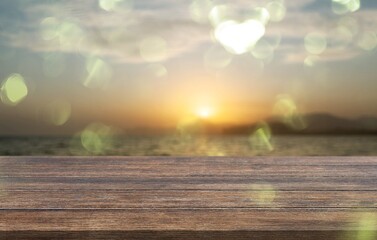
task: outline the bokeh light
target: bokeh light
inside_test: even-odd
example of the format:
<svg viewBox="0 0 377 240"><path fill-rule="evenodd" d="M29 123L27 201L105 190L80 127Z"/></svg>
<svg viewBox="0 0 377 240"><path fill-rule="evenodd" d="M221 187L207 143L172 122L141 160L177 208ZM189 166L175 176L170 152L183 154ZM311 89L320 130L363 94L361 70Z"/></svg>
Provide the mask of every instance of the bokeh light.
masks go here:
<svg viewBox="0 0 377 240"><path fill-rule="evenodd" d="M281 120L286 124L292 128L296 130L302 130L306 128L307 124L305 120L302 115L299 111L297 106L295 102L290 96L286 95L279 95L277 98L276 104L275 105L273 111L276 116L281 117Z"/></svg>
<svg viewBox="0 0 377 240"><path fill-rule="evenodd" d="M359 10L361 5L360 0L332 0L332 9L335 14L340 14L338 15L345 14L350 12L354 12L358 10Z"/></svg>
<svg viewBox="0 0 377 240"><path fill-rule="evenodd" d="M265 26L259 21L253 19L240 23L233 20L226 21L217 26L214 33L216 40L220 43L231 53L239 55L247 52L251 50L258 41L258 40L262 38L265 33Z"/></svg>
<svg viewBox="0 0 377 240"><path fill-rule="evenodd" d="M265 8L261 7L259 7L252 10L251 19L255 19L261 22L262 24L266 26L270 20L271 16L269 11Z"/></svg>
<svg viewBox="0 0 377 240"><path fill-rule="evenodd" d="M319 56L315 55L310 55L306 57L304 61L304 65L308 67L314 67L320 60Z"/></svg>
<svg viewBox="0 0 377 240"><path fill-rule="evenodd" d="M273 185L269 184L253 184L251 187L251 191L249 191L249 199L259 205L271 205L275 200L277 196L277 193Z"/></svg>
<svg viewBox="0 0 377 240"><path fill-rule="evenodd" d="M334 26L333 30L332 28L329 35L328 36L328 47L338 51L339 53L346 50L347 49L355 47L353 46L358 35L360 30L358 21L353 17L349 15L340 18L337 22L336 26Z"/></svg>
<svg viewBox="0 0 377 240"><path fill-rule="evenodd" d="M81 143L84 148L88 153L97 155L104 154L113 148L114 138L117 133L116 129L110 126L100 123L92 123L83 130L80 135Z"/></svg>
<svg viewBox="0 0 377 240"><path fill-rule="evenodd" d="M256 128L256 129L249 137L249 143L252 149L257 153L264 153L269 152L274 150L274 148L272 142L271 143L272 134L271 130L268 124L264 122L261 122Z"/></svg>
<svg viewBox="0 0 377 240"><path fill-rule="evenodd" d="M377 227L377 214L373 213L365 212L359 218L359 226L360 230L358 232L357 236L357 240L371 240L376 239L377 235L377 231L376 233Z"/></svg>
<svg viewBox="0 0 377 240"><path fill-rule="evenodd" d="M220 24L220 23L231 19L230 16L230 10L228 6L226 5L216 5L218 6L214 6L209 13L208 18L213 27L215 27Z"/></svg>
<svg viewBox="0 0 377 240"><path fill-rule="evenodd" d="M264 60L270 60L272 59L274 54L274 50L270 43L263 39L262 39L258 41L254 47L251 52L253 56L257 59Z"/></svg>
<svg viewBox="0 0 377 240"><path fill-rule="evenodd" d="M99 7L104 10L110 12L120 10L120 9L124 11L122 12L132 9L133 3L133 1L129 0L99 0L98 3Z"/></svg>
<svg viewBox="0 0 377 240"><path fill-rule="evenodd" d="M348 44L351 44L354 37L354 36L351 30L345 26L339 25L341 26L336 27L333 32L333 38L331 43L333 44L335 48L340 49L344 49L350 45Z"/></svg>
<svg viewBox="0 0 377 240"><path fill-rule="evenodd" d="M28 94L28 88L22 75L16 73L11 75L2 83L1 88L1 99L5 104L13 106L19 104Z"/></svg>
<svg viewBox="0 0 377 240"><path fill-rule="evenodd" d="M53 17L47 17L41 21L40 25L41 31L41 36L43 40L49 41L56 40L58 43L61 49L70 50L78 50L78 45L80 41L85 35L83 29L78 26L78 24L72 21L63 21L57 18Z"/></svg>
<svg viewBox="0 0 377 240"><path fill-rule="evenodd" d="M311 54L317 54L317 55L322 53L326 50L327 46L327 41L325 36L321 33L317 32L313 32L306 35L304 40L305 44L305 49Z"/></svg>
<svg viewBox="0 0 377 240"><path fill-rule="evenodd" d="M41 21L41 35L44 40L49 41L47 40L52 40L57 37L58 37L60 22L57 18L53 17L47 17Z"/></svg>
<svg viewBox="0 0 377 240"><path fill-rule="evenodd" d="M208 17L210 12L213 7L213 2L209 0L193 0L189 7L189 12L193 21L200 23L205 23L208 21Z"/></svg>
<svg viewBox="0 0 377 240"><path fill-rule="evenodd" d="M267 4L266 8L269 14L269 17L270 21L276 22L280 22L281 21L285 18L286 14L286 8L283 3L282 1L274 1Z"/></svg>
<svg viewBox="0 0 377 240"><path fill-rule="evenodd" d="M167 42L162 38L158 36L152 36L143 39L140 44L140 54L143 59L147 62L159 62L165 60L167 56Z"/></svg>
<svg viewBox="0 0 377 240"><path fill-rule="evenodd" d="M338 20L338 26L344 27L348 29L352 34L354 37L359 31L359 25L358 20L351 16L346 15L348 16L344 16Z"/></svg>
<svg viewBox="0 0 377 240"><path fill-rule="evenodd" d="M81 40L84 35L83 31L76 23L67 21L63 21L59 27L59 32L58 34L61 48L66 49L72 49L77 50L79 41Z"/></svg>
<svg viewBox="0 0 377 240"><path fill-rule="evenodd" d="M367 31L363 33L357 43L359 47L363 49L363 50L370 51L376 48L377 44L377 36L375 32L369 31Z"/></svg>
<svg viewBox="0 0 377 240"><path fill-rule="evenodd" d="M112 78L113 74L113 71L111 65L106 62L102 59L98 57L94 56L92 56L87 58L86 63L86 67L87 75L83 82L83 85L89 88L105 88L108 84Z"/></svg>
<svg viewBox="0 0 377 240"><path fill-rule="evenodd" d="M45 110L45 120L49 123L56 126L61 126L65 124L69 119L71 115L71 111L72 111L70 103L64 100L55 100L50 103L47 106Z"/></svg>

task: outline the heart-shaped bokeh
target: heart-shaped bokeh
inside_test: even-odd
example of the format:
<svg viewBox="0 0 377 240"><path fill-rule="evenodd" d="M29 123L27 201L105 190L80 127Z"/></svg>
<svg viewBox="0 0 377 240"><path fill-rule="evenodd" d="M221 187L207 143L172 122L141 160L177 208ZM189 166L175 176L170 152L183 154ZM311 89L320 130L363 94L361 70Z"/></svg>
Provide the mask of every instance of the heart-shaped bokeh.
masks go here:
<svg viewBox="0 0 377 240"><path fill-rule="evenodd" d="M223 45L226 50L234 54L242 54L247 52L252 49L255 44L262 38L265 33L265 26L259 21L252 19L240 23L232 20L226 21L217 26L215 30L215 37L218 42Z"/></svg>

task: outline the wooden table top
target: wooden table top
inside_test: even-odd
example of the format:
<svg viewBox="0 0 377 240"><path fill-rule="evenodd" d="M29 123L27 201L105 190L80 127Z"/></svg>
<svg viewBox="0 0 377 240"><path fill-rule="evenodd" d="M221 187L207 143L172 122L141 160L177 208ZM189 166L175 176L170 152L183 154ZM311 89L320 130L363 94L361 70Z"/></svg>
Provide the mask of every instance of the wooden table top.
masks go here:
<svg viewBox="0 0 377 240"><path fill-rule="evenodd" d="M40 234L34 239L50 239L52 235L66 233L66 239L107 239L109 235L116 239L163 239L236 239L248 239L252 237L256 239L359 239L366 240L377 239L377 157L257 157L251 158L235 157L50 157L0 157L0 237L21 239Z"/></svg>

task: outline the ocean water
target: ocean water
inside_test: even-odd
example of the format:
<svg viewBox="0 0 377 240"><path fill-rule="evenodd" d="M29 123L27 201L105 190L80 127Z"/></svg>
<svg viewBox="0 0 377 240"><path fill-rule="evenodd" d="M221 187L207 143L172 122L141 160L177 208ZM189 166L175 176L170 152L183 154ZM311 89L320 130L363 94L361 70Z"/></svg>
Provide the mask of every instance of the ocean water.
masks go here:
<svg viewBox="0 0 377 240"><path fill-rule="evenodd" d="M247 136L197 136L185 137L165 135L158 136L132 136L98 140L96 143L85 147L79 138L61 137L0 137L0 155L4 156L37 155L54 155L61 156L84 155L103 155L126 156L326 156L330 155L337 156L377 156L377 136L275 136L270 139L260 139L260 141L256 141Z"/></svg>

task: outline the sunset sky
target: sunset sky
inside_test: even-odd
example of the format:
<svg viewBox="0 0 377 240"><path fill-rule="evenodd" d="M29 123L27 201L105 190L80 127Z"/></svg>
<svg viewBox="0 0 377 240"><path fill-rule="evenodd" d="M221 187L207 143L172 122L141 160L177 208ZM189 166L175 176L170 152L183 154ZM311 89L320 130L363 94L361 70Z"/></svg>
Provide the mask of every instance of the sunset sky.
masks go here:
<svg viewBox="0 0 377 240"><path fill-rule="evenodd" d="M354 118L367 115L377 117L377 36L377 0L269 0L230 0L226 1L150 0L1 0L0 5L0 81L1 85L0 120L0 134L58 133L77 129L93 122L101 122L121 128L147 127L166 128L174 127L183 120L193 116L205 118L215 123L230 123L234 124L254 122L275 114L276 106L281 101L290 108L301 113L325 112L342 117Z"/></svg>

